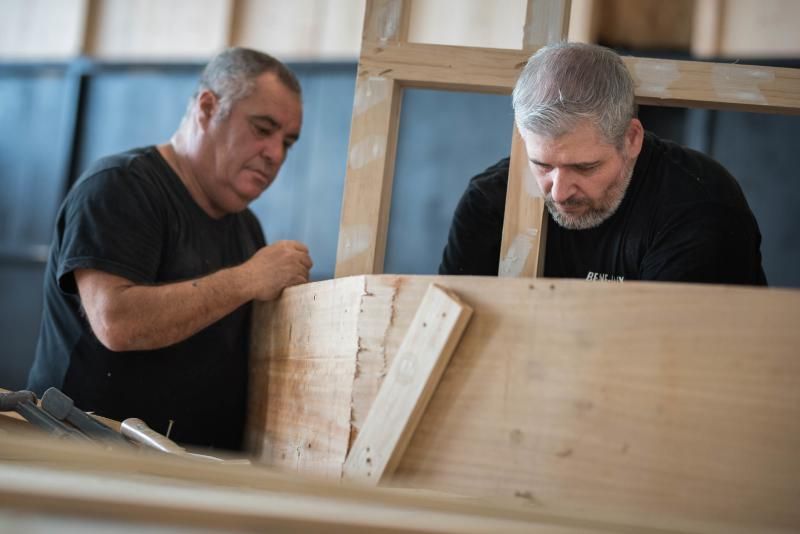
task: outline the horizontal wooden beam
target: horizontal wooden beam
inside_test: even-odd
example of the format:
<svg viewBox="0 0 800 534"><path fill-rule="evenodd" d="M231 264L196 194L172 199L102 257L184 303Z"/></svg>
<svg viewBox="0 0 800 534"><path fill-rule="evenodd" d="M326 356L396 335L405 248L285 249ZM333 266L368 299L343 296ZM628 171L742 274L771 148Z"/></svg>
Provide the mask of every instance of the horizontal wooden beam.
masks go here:
<svg viewBox="0 0 800 534"><path fill-rule="evenodd" d="M364 42L359 66L361 76L380 76L394 79L406 86L433 88L449 90L497 93L510 93L519 72L529 57L530 52L519 50L482 48L414 43L387 44L379 42Z"/></svg>
<svg viewBox="0 0 800 534"><path fill-rule="evenodd" d="M624 61L635 81L637 99L641 104L665 106L709 108L772 113L800 114L800 69L628 57L623 57ZM391 45L378 42L364 43L360 64L362 76L379 76L394 79L403 86L507 94L512 90L518 74L530 55L529 51L407 43Z"/></svg>

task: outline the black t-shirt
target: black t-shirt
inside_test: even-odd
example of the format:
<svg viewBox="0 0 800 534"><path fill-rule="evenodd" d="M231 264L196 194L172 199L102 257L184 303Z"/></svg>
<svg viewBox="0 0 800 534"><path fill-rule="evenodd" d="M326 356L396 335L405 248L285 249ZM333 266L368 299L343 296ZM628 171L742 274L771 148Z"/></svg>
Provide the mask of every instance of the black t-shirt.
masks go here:
<svg viewBox="0 0 800 534"><path fill-rule="evenodd" d="M216 219L210 217L195 203L185 186L153 146L101 159L85 172L67 196L59 212L44 281L44 311L35 360L30 373L28 387L39 394L52 385L58 387L74 400L76 407L119 420L137 416L157 431L165 434L172 420L170 437L178 442L234 450L241 448L246 410L248 340L251 305L247 304L182 342L153 351L111 352L95 337L81 308L73 271L82 268L96 269L149 285L192 279L244 262L266 243L258 221L250 210Z"/></svg>
<svg viewBox="0 0 800 534"><path fill-rule="evenodd" d="M720 164L700 153L661 139L646 131L642 150L636 163L630 185L616 213L597 227L586 230L570 230L559 226L550 215L547 232L544 275L548 277L579 278L610 281L649 280L766 285L760 254L761 236L755 219L737 182ZM473 178L457 206L439 270L440 274L497 275L508 177L509 162L507 158Z"/></svg>

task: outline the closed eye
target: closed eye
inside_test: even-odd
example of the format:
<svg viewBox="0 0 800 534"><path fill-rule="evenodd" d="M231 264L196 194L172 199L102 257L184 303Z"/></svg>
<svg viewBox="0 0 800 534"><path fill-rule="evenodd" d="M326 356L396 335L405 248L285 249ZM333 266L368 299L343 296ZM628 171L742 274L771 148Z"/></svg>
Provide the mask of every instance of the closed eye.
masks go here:
<svg viewBox="0 0 800 534"><path fill-rule="evenodd" d="M595 169L599 167L599 162L595 162L591 163L581 164L576 164L571 167L580 172L588 172Z"/></svg>
<svg viewBox="0 0 800 534"><path fill-rule="evenodd" d="M253 129L256 135L262 137L266 137L272 135L274 129L270 127L263 127L253 124Z"/></svg>

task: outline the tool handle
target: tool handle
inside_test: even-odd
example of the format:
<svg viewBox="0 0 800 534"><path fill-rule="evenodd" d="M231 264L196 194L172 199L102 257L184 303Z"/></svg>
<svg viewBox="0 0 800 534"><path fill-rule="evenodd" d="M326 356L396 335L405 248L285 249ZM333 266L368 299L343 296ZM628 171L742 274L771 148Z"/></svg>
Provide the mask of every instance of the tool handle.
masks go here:
<svg viewBox="0 0 800 534"><path fill-rule="evenodd" d="M129 442L117 432L107 426L81 410L75 407L71 398L56 388L51 386L43 395L41 401L41 408L55 418L70 423L91 438L98 439L110 444L130 446Z"/></svg>
<svg viewBox="0 0 800 534"><path fill-rule="evenodd" d="M181 455L185 454L185 449L166 437L153 430L143 421L137 418L128 418L121 422L121 433L128 438L139 443L163 452L171 453Z"/></svg>
<svg viewBox="0 0 800 534"><path fill-rule="evenodd" d="M26 390L20 390L22 391L11 392L0 394L0 411L15 411L18 404L26 402L35 403L37 399L34 392Z"/></svg>
<svg viewBox="0 0 800 534"><path fill-rule="evenodd" d="M88 438L79 432L71 429L66 425L38 407L30 401L25 401L18 404L15 410L32 424L60 438L66 437L76 439L87 440Z"/></svg>

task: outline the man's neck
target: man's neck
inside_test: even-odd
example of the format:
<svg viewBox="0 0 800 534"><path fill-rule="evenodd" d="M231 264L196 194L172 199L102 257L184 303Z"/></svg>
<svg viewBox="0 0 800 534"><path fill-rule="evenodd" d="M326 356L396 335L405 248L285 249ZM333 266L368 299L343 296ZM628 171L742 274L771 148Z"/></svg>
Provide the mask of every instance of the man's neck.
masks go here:
<svg viewBox="0 0 800 534"><path fill-rule="evenodd" d="M166 143L156 146L159 152L187 189L190 195L200 208L211 217L217 219L225 215L215 210L201 186L194 171L190 162L191 160L188 151L184 149L185 143L182 141L180 132L178 132Z"/></svg>

